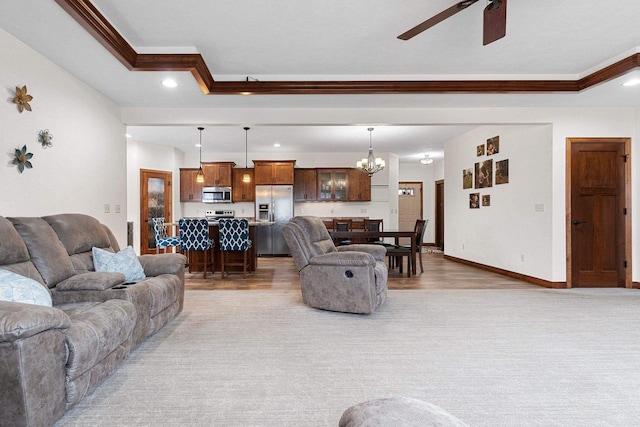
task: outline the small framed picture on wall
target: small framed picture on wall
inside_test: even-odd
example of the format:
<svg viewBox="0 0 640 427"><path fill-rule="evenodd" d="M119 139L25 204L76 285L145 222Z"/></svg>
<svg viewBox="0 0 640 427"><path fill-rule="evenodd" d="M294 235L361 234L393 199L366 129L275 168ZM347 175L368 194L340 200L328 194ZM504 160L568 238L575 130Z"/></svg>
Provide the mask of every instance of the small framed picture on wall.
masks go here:
<svg viewBox="0 0 640 427"><path fill-rule="evenodd" d="M499 136L495 136L495 137L488 139L486 145L486 154L489 156L499 153Z"/></svg>

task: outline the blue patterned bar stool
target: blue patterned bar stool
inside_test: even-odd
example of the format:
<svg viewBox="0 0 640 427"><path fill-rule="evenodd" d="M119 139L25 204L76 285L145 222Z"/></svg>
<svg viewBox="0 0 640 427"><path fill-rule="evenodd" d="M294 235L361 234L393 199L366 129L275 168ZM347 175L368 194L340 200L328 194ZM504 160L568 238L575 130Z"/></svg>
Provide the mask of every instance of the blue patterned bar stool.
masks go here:
<svg viewBox="0 0 640 427"><path fill-rule="evenodd" d="M180 236L168 236L167 234L164 217L152 218L153 227L155 235L156 247L156 253L159 253L160 248L163 248L164 252L166 253L168 247L180 247Z"/></svg>
<svg viewBox="0 0 640 427"><path fill-rule="evenodd" d="M209 224L207 219L203 218L181 218L179 221L180 237L182 250L187 251L203 251L204 253L203 279L206 279L206 276L208 268L208 255L215 244L214 241L209 238ZM211 261L211 266L213 266L213 258Z"/></svg>
<svg viewBox="0 0 640 427"><path fill-rule="evenodd" d="M247 254L248 250L252 247L252 243L249 237L249 224L247 219L219 219L219 240L221 259L221 273L223 279L225 274L225 266L243 266L243 278L246 278L246 273L248 268L249 260ZM225 253L231 251L243 251L243 262L225 262Z"/></svg>

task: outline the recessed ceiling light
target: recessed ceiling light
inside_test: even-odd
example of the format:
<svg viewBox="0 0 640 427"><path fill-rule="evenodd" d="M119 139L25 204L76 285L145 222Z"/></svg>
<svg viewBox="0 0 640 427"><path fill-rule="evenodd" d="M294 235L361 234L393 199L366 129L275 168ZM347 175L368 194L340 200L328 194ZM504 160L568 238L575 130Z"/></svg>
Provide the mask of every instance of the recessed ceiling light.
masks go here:
<svg viewBox="0 0 640 427"><path fill-rule="evenodd" d="M282 146L278 143L274 143L273 147L274 146L275 147L279 147Z"/></svg>
<svg viewBox="0 0 640 427"><path fill-rule="evenodd" d="M177 83L175 80L171 79L166 79L162 81L162 84L166 87L173 88L177 87Z"/></svg>
<svg viewBox="0 0 640 427"><path fill-rule="evenodd" d="M133 137L129 134L125 134L126 138L130 138Z"/></svg>
<svg viewBox="0 0 640 427"><path fill-rule="evenodd" d="M635 78L631 79L622 84L622 86L628 87L633 86L640 85L640 78Z"/></svg>
<svg viewBox="0 0 640 427"><path fill-rule="evenodd" d="M195 146L196 147L201 147L201 144L200 143L196 143Z"/></svg>

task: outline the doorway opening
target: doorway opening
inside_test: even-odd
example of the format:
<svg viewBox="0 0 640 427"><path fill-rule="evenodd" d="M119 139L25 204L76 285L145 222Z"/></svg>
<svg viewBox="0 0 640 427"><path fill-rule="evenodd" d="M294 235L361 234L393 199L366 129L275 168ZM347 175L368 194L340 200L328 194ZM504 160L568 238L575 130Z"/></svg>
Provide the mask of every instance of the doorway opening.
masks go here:
<svg viewBox="0 0 640 427"><path fill-rule="evenodd" d="M153 218L164 217L166 223L172 223L172 173L164 171L140 169L140 253L143 254L155 253L156 243L152 220Z"/></svg>
<svg viewBox="0 0 640 427"><path fill-rule="evenodd" d="M567 254L567 287L632 287L631 262L631 159L630 155L631 143L630 138L567 138L566 206Z"/></svg>

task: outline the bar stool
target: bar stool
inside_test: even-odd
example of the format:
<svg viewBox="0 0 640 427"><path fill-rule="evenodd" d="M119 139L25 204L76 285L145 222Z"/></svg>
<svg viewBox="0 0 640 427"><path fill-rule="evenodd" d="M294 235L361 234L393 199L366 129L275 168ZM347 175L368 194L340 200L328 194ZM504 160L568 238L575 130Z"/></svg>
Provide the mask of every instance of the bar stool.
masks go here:
<svg viewBox="0 0 640 427"><path fill-rule="evenodd" d="M164 252L166 253L168 247L180 247L180 236L168 236L166 231L165 218L163 217L159 217L157 218L153 218L152 220L156 244L156 254L160 253L159 252L160 248L163 248Z"/></svg>
<svg viewBox="0 0 640 427"><path fill-rule="evenodd" d="M225 275L225 266L243 266L243 278L246 278L246 274L249 264L249 260L247 255L248 251L252 246L252 242L249 238L249 224L247 219L219 219L219 242L221 262L221 274L223 279ZM227 262L225 259L225 253L240 250L243 254L243 262Z"/></svg>
<svg viewBox="0 0 640 427"><path fill-rule="evenodd" d="M215 244L214 241L209 238L209 224L207 219L203 218L181 218L179 221L180 237L182 250L189 252L192 251L203 251L204 260L203 275L203 279L206 279L206 275L208 268L208 255ZM211 265L214 265L212 255Z"/></svg>

